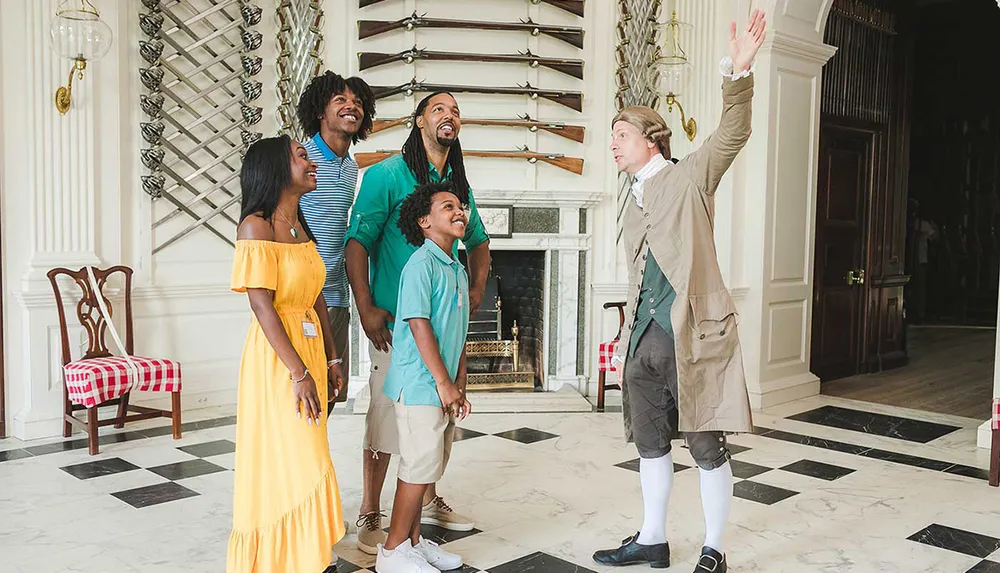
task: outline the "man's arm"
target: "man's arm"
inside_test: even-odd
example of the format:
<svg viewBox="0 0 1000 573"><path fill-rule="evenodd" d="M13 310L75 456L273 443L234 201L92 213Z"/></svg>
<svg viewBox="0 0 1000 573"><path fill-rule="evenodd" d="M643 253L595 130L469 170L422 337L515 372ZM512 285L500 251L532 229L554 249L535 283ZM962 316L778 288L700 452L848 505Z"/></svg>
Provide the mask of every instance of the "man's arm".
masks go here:
<svg viewBox="0 0 1000 573"><path fill-rule="evenodd" d="M369 253L379 241L389 216L389 205L392 179L388 171L375 164L365 174L352 213L349 227L345 236L345 258L348 277L358 310L361 323L366 335L378 350L386 353L391 345L391 335L386 324L392 321L391 310L375 308L370 284Z"/></svg>
<svg viewBox="0 0 1000 573"><path fill-rule="evenodd" d="M476 312L482 304L491 260L489 249L489 238L477 209L473 195L470 189L469 199L470 215L463 242L467 251L470 276L469 297L470 316Z"/></svg>
<svg viewBox="0 0 1000 573"><path fill-rule="evenodd" d="M680 162L686 169L700 190L707 195L714 194L721 179L750 137L751 129L751 113L753 89L753 76L748 72L765 37L766 19L760 10L755 9L748 20L745 34L737 35L735 21L730 25L729 57L723 60L723 87L723 112L719 126L700 148Z"/></svg>

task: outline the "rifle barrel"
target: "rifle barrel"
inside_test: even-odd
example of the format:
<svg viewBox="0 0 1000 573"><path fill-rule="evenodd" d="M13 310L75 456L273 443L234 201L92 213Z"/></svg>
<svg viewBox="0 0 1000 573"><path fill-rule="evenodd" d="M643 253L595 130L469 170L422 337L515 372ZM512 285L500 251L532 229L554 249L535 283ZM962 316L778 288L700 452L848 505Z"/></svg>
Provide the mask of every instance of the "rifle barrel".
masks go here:
<svg viewBox="0 0 1000 573"><path fill-rule="evenodd" d="M510 95L527 95L533 97L541 97L568 107L577 111L582 111L583 96L582 92L540 89L532 87L507 87L473 86L434 84L413 81L397 86L371 86L377 100L401 93L411 92L445 91L463 93Z"/></svg>
<svg viewBox="0 0 1000 573"><path fill-rule="evenodd" d="M425 18L415 14L410 17L394 21L358 20L359 39L365 39L374 36L410 26L449 29L470 29L504 31L525 32L533 35L544 34L570 44L578 48L583 48L584 30L579 27L538 24L531 22L500 22L448 19Z"/></svg>

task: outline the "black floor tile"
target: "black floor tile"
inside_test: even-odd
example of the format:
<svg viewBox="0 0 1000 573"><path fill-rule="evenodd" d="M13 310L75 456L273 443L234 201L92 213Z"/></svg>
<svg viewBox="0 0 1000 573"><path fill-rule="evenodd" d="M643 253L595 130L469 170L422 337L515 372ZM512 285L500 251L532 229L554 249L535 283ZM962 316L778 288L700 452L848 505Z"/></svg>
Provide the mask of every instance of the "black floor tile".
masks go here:
<svg viewBox="0 0 1000 573"><path fill-rule="evenodd" d="M782 501L798 494L798 492L793 491L769 485L746 480L739 481L734 484L734 496L743 499L769 505Z"/></svg>
<svg viewBox="0 0 1000 573"><path fill-rule="evenodd" d="M135 470L140 469L140 467L119 458L108 459L68 466L59 468L79 479L83 480Z"/></svg>
<svg viewBox="0 0 1000 573"><path fill-rule="evenodd" d="M441 545L462 539L481 533L481 531L475 528L470 531L462 532L448 530L434 525L421 524L421 535L426 539L432 541Z"/></svg>
<svg viewBox="0 0 1000 573"><path fill-rule="evenodd" d="M1000 540L989 536L937 524L933 524L907 538L914 541L983 559L1000 549Z"/></svg>
<svg viewBox="0 0 1000 573"><path fill-rule="evenodd" d="M27 458L34 457L31 453L23 449L15 449L11 450L0 451L0 462L10 461Z"/></svg>
<svg viewBox="0 0 1000 573"><path fill-rule="evenodd" d="M730 462L732 470L733 476L740 479L748 479L772 470L773 468L745 462L734 459L733 458Z"/></svg>
<svg viewBox="0 0 1000 573"><path fill-rule="evenodd" d="M495 434L495 436L519 442L523 444L530 444L558 437L557 435L525 427Z"/></svg>
<svg viewBox="0 0 1000 573"><path fill-rule="evenodd" d="M87 440L78 440L69 440L25 448L25 451L34 456L38 456L87 448Z"/></svg>
<svg viewBox="0 0 1000 573"><path fill-rule="evenodd" d="M856 471L856 470L810 460L804 459L780 468L781 470L816 478L831 481L838 479Z"/></svg>
<svg viewBox="0 0 1000 573"><path fill-rule="evenodd" d="M196 459L146 469L169 480L177 480L195 477L208 474L226 471L226 468L213 464L203 459Z"/></svg>
<svg viewBox="0 0 1000 573"><path fill-rule="evenodd" d="M961 465L957 464L943 471L947 473L984 480L988 480L989 476L989 470L984 468L980 468Z"/></svg>
<svg viewBox="0 0 1000 573"><path fill-rule="evenodd" d="M474 430L467 429L469 428L456 427L454 441L461 441L480 437L488 435Z"/></svg>
<svg viewBox="0 0 1000 573"><path fill-rule="evenodd" d="M640 457L635 459L617 464L614 466L621 468L637 472L639 472L640 466ZM674 472L676 473L690 468L691 466L675 463L674 464Z"/></svg>
<svg viewBox="0 0 1000 573"><path fill-rule="evenodd" d="M220 418L184 423L181 424L182 432L208 429L236 425L236 416L229 416Z"/></svg>
<svg viewBox="0 0 1000 573"><path fill-rule="evenodd" d="M860 454L865 457L907 465L915 467L937 471L943 471L953 466L953 463L930 459L899 453L875 449L871 449Z"/></svg>
<svg viewBox="0 0 1000 573"><path fill-rule="evenodd" d="M323 571L323 573L353 573L362 570L363 568L347 561L340 557L335 565L332 565Z"/></svg>
<svg viewBox="0 0 1000 573"><path fill-rule="evenodd" d="M824 406L819 408L788 417L789 419L870 434L921 443L926 443L960 429L959 427L913 419L868 412L834 406Z"/></svg>
<svg viewBox="0 0 1000 573"><path fill-rule="evenodd" d="M769 429L759 435L772 439L809 446L856 455L858 455L871 449L867 446L863 446L808 436L777 430Z"/></svg>
<svg viewBox="0 0 1000 573"><path fill-rule="evenodd" d="M490 573L596 573L592 570L541 552L537 552L489 569Z"/></svg>
<svg viewBox="0 0 1000 573"><path fill-rule="evenodd" d="M1000 573L1000 563L989 561L984 560L965 573Z"/></svg>
<svg viewBox="0 0 1000 573"><path fill-rule="evenodd" d="M167 482L150 486L112 493L113 496L136 508L142 508L201 495L174 482Z"/></svg>
<svg viewBox="0 0 1000 573"><path fill-rule="evenodd" d="M235 443L228 440L219 440L216 441L176 448L184 452L197 457L202 458L231 453L235 452Z"/></svg>
<svg viewBox="0 0 1000 573"><path fill-rule="evenodd" d="M751 448L734 444L732 443L728 443L727 446L731 455L735 456L735 455L751 450Z"/></svg>

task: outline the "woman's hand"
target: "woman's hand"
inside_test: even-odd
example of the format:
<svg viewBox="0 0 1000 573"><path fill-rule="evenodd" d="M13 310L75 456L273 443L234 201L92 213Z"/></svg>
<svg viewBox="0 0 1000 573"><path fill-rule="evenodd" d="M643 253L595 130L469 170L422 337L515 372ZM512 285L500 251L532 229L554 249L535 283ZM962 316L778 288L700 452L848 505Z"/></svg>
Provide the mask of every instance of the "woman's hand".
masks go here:
<svg viewBox="0 0 1000 573"><path fill-rule="evenodd" d="M307 423L311 425L314 421L316 426L320 426L320 421L322 410L319 399L315 382L311 375L307 372L303 378L297 382L293 382L293 393L295 397L295 407L298 418L301 418L304 410L306 415Z"/></svg>

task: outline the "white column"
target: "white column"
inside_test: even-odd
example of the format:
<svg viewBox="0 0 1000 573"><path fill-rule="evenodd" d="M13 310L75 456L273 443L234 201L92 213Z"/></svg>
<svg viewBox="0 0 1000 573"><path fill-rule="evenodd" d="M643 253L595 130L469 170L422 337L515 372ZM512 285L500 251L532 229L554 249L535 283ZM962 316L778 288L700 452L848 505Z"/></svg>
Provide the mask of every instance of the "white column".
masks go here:
<svg viewBox="0 0 1000 573"><path fill-rule="evenodd" d="M110 121L111 129L100 129L96 118L101 114L118 117L118 54L132 46L120 38L120 13L115 2L94 2L115 36L111 52L102 61L89 63L82 82L74 77L71 109L62 116L54 106L55 90L66 83L72 63L59 57L50 47L49 26L59 0L17 0L5 2L0 34L2 44L3 122L4 272L9 278L5 314L8 325L6 344L11 435L22 439L58 434L62 394L58 322L46 273L55 266L74 268L98 263L98 187L117 182L120 176L98 177L102 166L110 162L118 169L118 122ZM77 354L86 338L81 328L71 330L71 345ZM117 228L116 205L110 205L112 216L103 226Z"/></svg>
<svg viewBox="0 0 1000 573"><path fill-rule="evenodd" d="M551 254L558 257L558 282L556 296L557 307L555 313L550 312L548 316L557 316L556 339L549 342L549 353L556 352L555 373L551 372L546 381L546 391L555 391L566 385L571 386L582 393L585 391L585 377L576 375L578 329L579 289L579 250L561 249ZM560 212L560 235L576 235L579 231L579 207L561 207Z"/></svg>
<svg viewBox="0 0 1000 573"><path fill-rule="evenodd" d="M819 379L809 372L809 348L812 308L815 208L822 65L836 52L834 47L775 31L769 36L756 61L753 134L733 175L744 193L742 238L743 270L748 289L741 307L741 339L752 406L757 409L819 393Z"/></svg>

